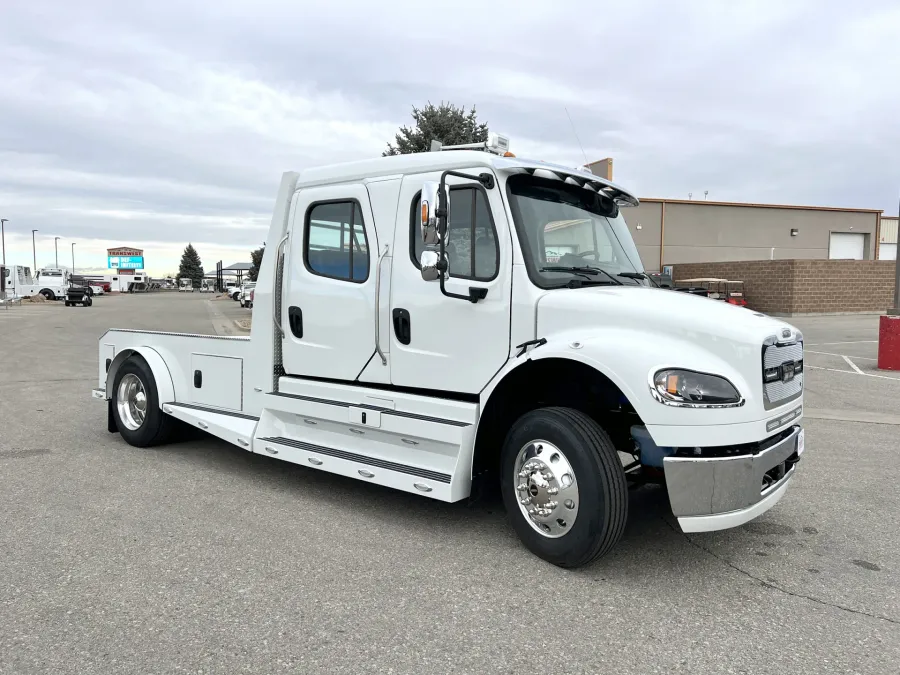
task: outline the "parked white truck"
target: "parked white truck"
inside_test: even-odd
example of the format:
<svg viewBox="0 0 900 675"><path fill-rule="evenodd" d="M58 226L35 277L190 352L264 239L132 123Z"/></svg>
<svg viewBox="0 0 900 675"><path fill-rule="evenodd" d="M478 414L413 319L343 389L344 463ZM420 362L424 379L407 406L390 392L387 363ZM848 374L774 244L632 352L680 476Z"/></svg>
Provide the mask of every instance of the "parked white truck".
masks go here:
<svg viewBox="0 0 900 675"><path fill-rule="evenodd" d="M65 298L69 285L69 270L58 268L42 268L38 273L36 278L32 278L31 268L26 266L12 265L6 268L6 291L9 298L17 297L22 298L37 295L42 295L48 300L61 300Z"/></svg>
<svg viewBox="0 0 900 675"><path fill-rule="evenodd" d="M513 157L504 138L492 137L480 151L453 149L324 167L283 175L255 293L254 318L250 338L114 329L99 338L99 386L92 395L108 402L108 428L138 448L164 442L180 419L249 451L448 502L466 499L483 480L497 480L513 527L529 550L556 565L576 568L607 552L621 537L629 510L628 482L664 481L677 523L687 532L724 529L745 523L771 508L786 492L802 453L803 336L791 325L746 309L649 286L620 208L639 203L627 190L586 171Z"/></svg>

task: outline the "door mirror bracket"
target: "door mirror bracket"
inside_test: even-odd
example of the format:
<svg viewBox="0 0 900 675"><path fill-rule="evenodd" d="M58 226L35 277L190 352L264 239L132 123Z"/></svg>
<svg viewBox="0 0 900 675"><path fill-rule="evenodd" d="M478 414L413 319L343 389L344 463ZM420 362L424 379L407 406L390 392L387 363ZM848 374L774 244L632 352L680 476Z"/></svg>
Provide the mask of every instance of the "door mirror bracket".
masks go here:
<svg viewBox="0 0 900 675"><path fill-rule="evenodd" d="M449 193L446 184L447 175L478 181L485 189L494 189L495 180L492 174L485 172L475 176L449 170L442 173L439 181L426 181L422 187L420 203L420 232L425 246L439 246L438 251L428 250L423 251L420 258L421 275L423 280L428 281L438 280L442 294L447 297L466 300L474 304L486 297L488 289L479 287L470 287L467 295L449 292L445 288L445 280L448 275L449 263L445 251L445 243L450 208Z"/></svg>

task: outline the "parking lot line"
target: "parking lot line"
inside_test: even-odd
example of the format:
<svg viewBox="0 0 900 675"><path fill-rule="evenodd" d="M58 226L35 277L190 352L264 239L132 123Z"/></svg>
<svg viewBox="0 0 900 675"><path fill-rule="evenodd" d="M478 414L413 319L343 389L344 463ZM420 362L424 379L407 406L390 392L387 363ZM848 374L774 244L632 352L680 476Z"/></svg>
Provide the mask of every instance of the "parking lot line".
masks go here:
<svg viewBox="0 0 900 675"><path fill-rule="evenodd" d="M824 343L811 343L806 346L825 346L829 345L852 344L860 344L877 343L879 340L860 340L858 341L830 342Z"/></svg>
<svg viewBox="0 0 900 675"><path fill-rule="evenodd" d="M866 374L847 356L842 354L842 357L847 364L857 373L861 375Z"/></svg>
<svg viewBox="0 0 900 675"><path fill-rule="evenodd" d="M828 371L848 374L859 375L876 378L896 381L900 381L900 377L894 377L862 372L857 369L857 371L844 370L838 369L815 366L808 365L804 365L804 368Z"/></svg>
<svg viewBox="0 0 900 675"><path fill-rule="evenodd" d="M821 355L826 355L838 357L844 357L844 355L835 353L825 352L810 350L805 350L806 353ZM877 361L877 358L867 357L863 357L854 355L853 358L860 360Z"/></svg>

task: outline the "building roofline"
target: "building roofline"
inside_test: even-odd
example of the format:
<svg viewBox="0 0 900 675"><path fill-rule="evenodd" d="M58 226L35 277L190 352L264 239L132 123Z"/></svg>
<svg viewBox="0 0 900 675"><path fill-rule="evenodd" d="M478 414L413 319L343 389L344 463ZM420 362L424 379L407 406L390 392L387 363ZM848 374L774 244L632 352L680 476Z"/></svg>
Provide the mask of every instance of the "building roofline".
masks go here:
<svg viewBox="0 0 900 675"><path fill-rule="evenodd" d="M800 210L849 212L882 214L884 209L876 209L839 207L796 205L754 203L702 200L669 199L661 198L649 198L644 197L640 198L640 203L656 203L721 206Z"/></svg>

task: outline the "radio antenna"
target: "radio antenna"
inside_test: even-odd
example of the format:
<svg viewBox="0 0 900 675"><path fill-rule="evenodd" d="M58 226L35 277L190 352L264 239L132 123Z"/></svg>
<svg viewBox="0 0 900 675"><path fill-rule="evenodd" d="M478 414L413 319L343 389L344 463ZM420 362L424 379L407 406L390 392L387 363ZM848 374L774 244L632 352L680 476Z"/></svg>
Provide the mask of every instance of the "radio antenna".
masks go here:
<svg viewBox="0 0 900 675"><path fill-rule="evenodd" d="M564 109L572 127L573 133L578 143L583 155L585 162L585 167L589 163L585 152L582 144L578 135L571 117L566 107Z"/></svg>

